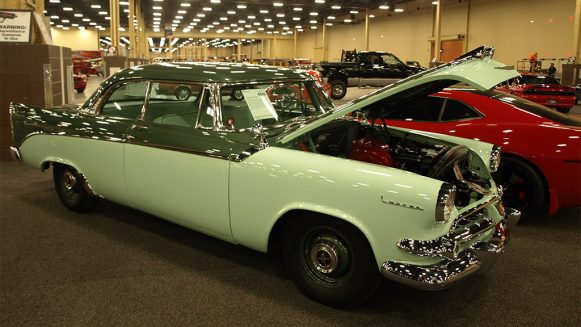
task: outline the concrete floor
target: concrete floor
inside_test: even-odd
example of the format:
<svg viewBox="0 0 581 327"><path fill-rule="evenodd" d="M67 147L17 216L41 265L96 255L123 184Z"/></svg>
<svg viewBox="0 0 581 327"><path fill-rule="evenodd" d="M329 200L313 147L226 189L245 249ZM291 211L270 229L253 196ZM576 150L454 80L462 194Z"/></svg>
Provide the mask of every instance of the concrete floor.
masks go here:
<svg viewBox="0 0 581 327"><path fill-rule="evenodd" d="M166 325L213 326L529 326L581 326L581 213L580 208L564 209L554 216L519 224L513 231L510 247L491 269L447 290L432 292L415 290L386 280L375 296L363 307L351 310L337 310L309 300L298 291L282 269L278 259L208 237L144 213L103 200L94 211L85 215L68 211L60 204L52 184L51 171L42 173L11 161L0 165L0 326L57 325L61 326L98 325L157 326Z"/></svg>

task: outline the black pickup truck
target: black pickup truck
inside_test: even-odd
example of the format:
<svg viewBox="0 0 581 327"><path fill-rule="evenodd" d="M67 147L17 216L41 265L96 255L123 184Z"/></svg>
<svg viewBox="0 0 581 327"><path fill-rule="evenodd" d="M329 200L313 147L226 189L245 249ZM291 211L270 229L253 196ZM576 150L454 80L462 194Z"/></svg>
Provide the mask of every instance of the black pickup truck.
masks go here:
<svg viewBox="0 0 581 327"><path fill-rule="evenodd" d="M321 62L318 69L327 80L331 87L331 97L334 99L340 99L344 97L347 90L347 86L384 86L392 83L397 80L410 76L424 70L423 68L404 64L400 59L391 53L387 52L369 51L348 51L342 50L341 62Z"/></svg>

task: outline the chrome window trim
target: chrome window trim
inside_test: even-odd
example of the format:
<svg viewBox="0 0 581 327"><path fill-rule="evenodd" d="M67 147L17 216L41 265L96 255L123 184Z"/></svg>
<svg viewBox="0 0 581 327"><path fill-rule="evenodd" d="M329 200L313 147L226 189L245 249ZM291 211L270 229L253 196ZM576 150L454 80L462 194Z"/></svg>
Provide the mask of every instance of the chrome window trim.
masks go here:
<svg viewBox="0 0 581 327"><path fill-rule="evenodd" d="M105 91L96 102L92 111L94 116L113 117L111 116L106 116L102 114L102 110L105 102L110 97L112 93L120 87L126 84L132 83L147 82L149 87L150 80L146 79L140 79L120 80L113 84L108 88ZM143 105L145 105L147 98L147 89L144 96L144 100ZM137 120L141 120L139 116L133 119ZM141 111L143 113L143 106ZM141 117L141 112L140 115Z"/></svg>

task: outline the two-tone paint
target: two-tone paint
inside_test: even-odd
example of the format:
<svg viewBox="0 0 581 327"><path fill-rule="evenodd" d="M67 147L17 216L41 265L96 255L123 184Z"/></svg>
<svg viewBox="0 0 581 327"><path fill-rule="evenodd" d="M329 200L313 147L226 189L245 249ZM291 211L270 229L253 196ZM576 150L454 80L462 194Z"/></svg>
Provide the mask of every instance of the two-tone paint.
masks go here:
<svg viewBox="0 0 581 327"><path fill-rule="evenodd" d="M260 130L230 131L216 122L213 129L155 125L140 119L117 119L101 116L99 110L102 97L117 83L129 80L167 80L204 83L209 91L219 86L277 80L306 80L310 77L289 70L240 65L200 64L168 64L140 66L125 70L107 79L87 102L79 108L39 109L17 104L10 105L16 150L23 162L43 170L53 161L71 166L84 176L94 194L145 211L207 234L263 252L267 251L276 225L302 212L315 212L346 221L361 231L371 246L379 269L387 276L393 276L387 263L420 267L438 265L440 271L449 263L443 255L419 255L403 249L398 243L403 239L424 240L439 240L458 228L456 220L478 211L486 217L478 218L491 221L491 227L473 234L455 247L460 253L480 242L488 242L505 218L503 210L498 206L500 195L489 173L492 145L467 139L410 130L393 130L426 143L463 144L472 150L472 168L490 181L490 189L481 199L462 208L453 208L451 220L437 223L434 218L442 181L394 168L309 152L301 152L291 146L293 140L380 99L415 90L427 91L459 81L468 83L480 89L487 89L517 73L483 55L478 59L466 58L393 85L317 117L297 119L270 131ZM219 101L210 101L210 105L219 118ZM465 269L471 272L475 269L473 265Z"/></svg>

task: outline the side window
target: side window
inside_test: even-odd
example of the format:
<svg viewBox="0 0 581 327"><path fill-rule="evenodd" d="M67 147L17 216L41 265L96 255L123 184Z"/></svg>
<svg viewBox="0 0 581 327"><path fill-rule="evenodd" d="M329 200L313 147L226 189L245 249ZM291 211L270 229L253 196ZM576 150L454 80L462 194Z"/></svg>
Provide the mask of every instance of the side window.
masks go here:
<svg viewBox="0 0 581 327"><path fill-rule="evenodd" d="M395 56L388 54L384 54L382 57L384 62L387 64L392 65L397 65L401 63Z"/></svg>
<svg viewBox="0 0 581 327"><path fill-rule="evenodd" d="M447 99L441 121L451 121L472 118L480 117L480 115L475 111L473 109L462 103L451 99Z"/></svg>
<svg viewBox="0 0 581 327"><path fill-rule="evenodd" d="M438 97L431 97L427 96L416 100L415 101L403 104L391 109L385 116L386 119L413 121L437 121L441 110L442 109L443 99Z"/></svg>
<svg viewBox="0 0 581 327"><path fill-rule="evenodd" d="M205 88L202 94L201 104L200 108L201 111L199 115L199 121L198 123L200 127L205 128L213 128L216 114L212 106L212 102L215 102L215 96L211 95L210 88Z"/></svg>
<svg viewBox="0 0 581 327"><path fill-rule="evenodd" d="M130 82L122 84L113 91L104 103L101 110L101 114L105 116L125 118L133 119L137 118L140 114L143 106L148 85L148 81L137 81L135 82Z"/></svg>
<svg viewBox="0 0 581 327"><path fill-rule="evenodd" d="M148 98L144 120L159 124L187 127L194 127L197 119L203 86L198 84L189 84L166 82L152 82L150 94Z"/></svg>

